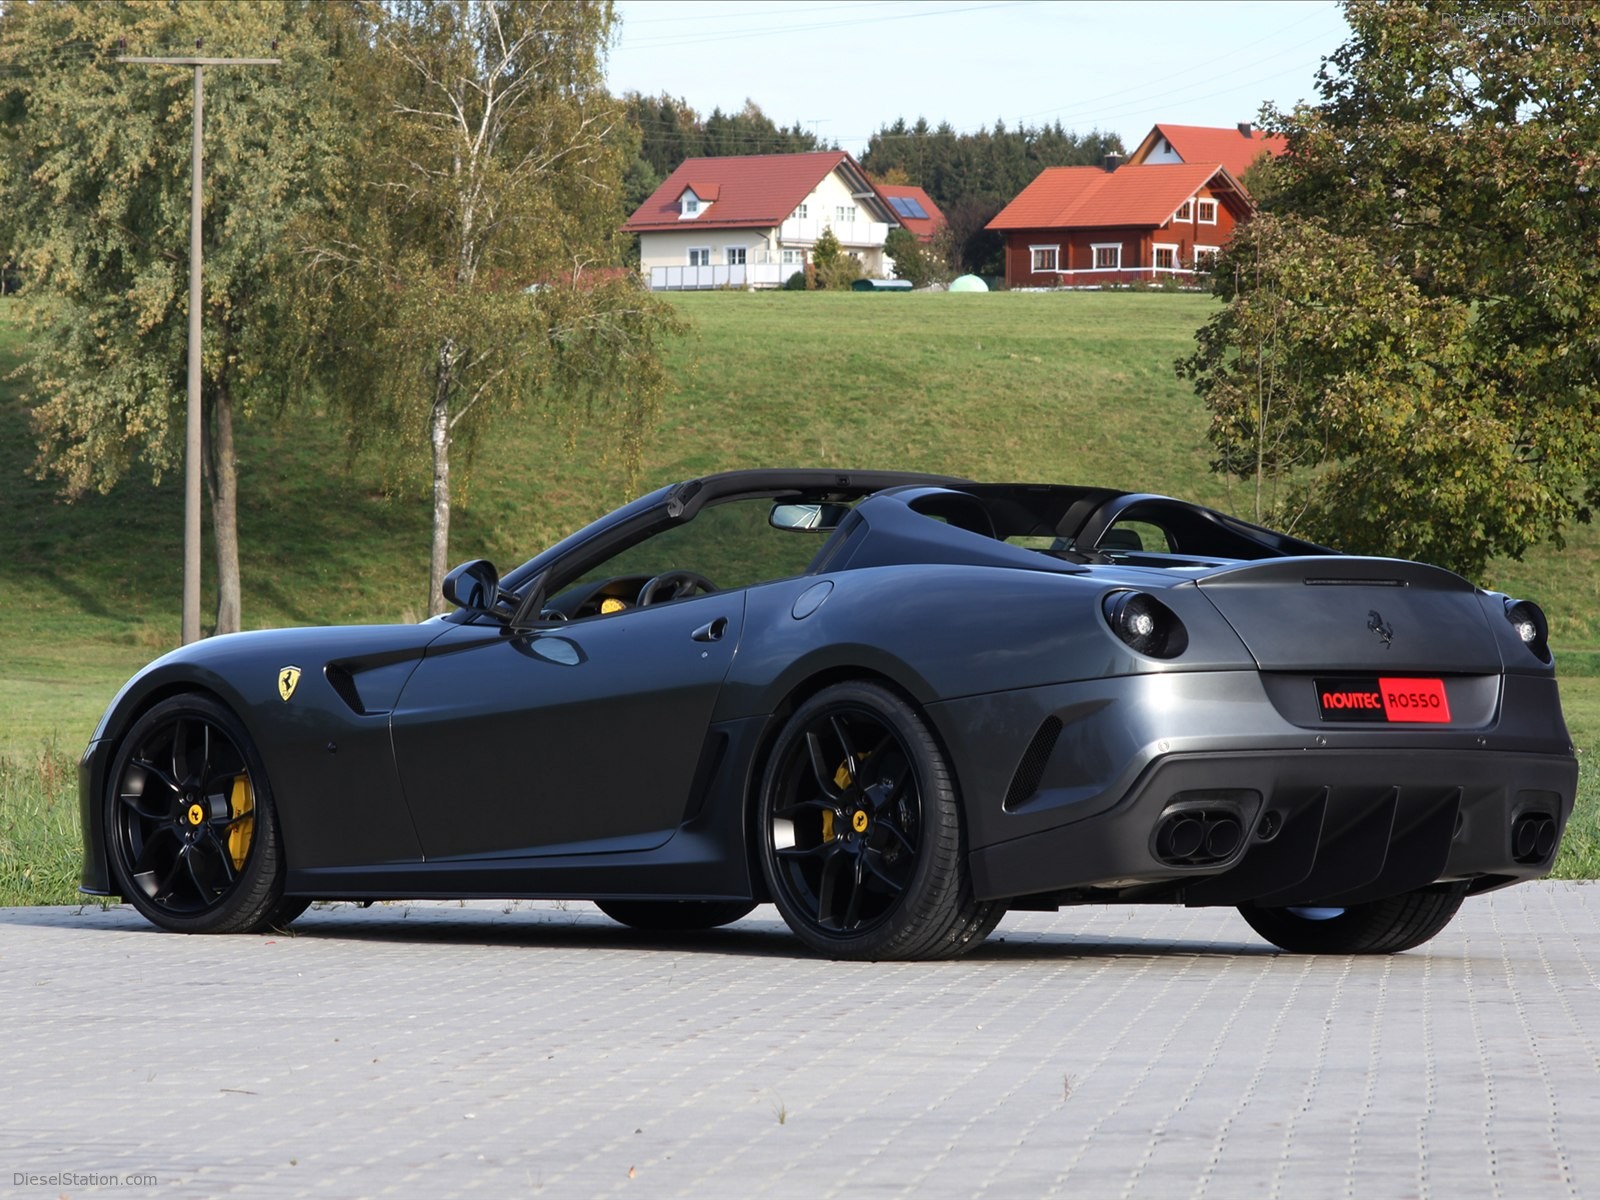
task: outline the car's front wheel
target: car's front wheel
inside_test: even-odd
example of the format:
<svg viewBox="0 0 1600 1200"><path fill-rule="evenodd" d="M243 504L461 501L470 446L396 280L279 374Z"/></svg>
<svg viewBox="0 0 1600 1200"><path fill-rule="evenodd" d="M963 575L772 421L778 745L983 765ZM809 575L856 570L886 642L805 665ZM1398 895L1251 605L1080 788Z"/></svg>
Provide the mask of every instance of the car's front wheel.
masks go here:
<svg viewBox="0 0 1600 1200"><path fill-rule="evenodd" d="M111 868L119 890L142 915L163 929L192 933L254 932L290 921L304 909L304 901L284 896L285 871L272 795L264 768L244 727L226 707L204 695L181 695L157 704L134 723L114 755L105 802L105 827Z"/></svg>
<svg viewBox="0 0 1600 1200"><path fill-rule="evenodd" d="M896 693L870 682L848 682L825 688L802 705L784 725L769 758L756 812L763 873L774 903L793 931L813 949L835 958L872 960L949 958L965 953L983 940L1004 913L1001 902L976 900L972 893L954 782L942 751L919 714Z"/></svg>
<svg viewBox="0 0 1600 1200"><path fill-rule="evenodd" d="M1292 953L1321 954L1384 954L1402 952L1428 941L1448 925L1465 899L1466 884L1432 886L1381 900L1341 907L1269 907L1247 904L1238 911L1261 937Z"/></svg>

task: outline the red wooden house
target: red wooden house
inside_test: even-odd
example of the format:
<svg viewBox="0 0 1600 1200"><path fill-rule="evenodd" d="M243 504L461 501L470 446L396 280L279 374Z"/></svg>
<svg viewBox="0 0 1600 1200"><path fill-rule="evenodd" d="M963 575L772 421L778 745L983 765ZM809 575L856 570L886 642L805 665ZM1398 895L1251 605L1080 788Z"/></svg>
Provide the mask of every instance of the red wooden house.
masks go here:
<svg viewBox="0 0 1600 1200"><path fill-rule="evenodd" d="M1197 267L1203 271L1228 239L1235 225L1254 209L1242 186L1224 166L1212 162L1094 167L1047 168L986 226L1005 234L1005 279L1010 288L1100 287L1166 279L1190 280Z"/></svg>

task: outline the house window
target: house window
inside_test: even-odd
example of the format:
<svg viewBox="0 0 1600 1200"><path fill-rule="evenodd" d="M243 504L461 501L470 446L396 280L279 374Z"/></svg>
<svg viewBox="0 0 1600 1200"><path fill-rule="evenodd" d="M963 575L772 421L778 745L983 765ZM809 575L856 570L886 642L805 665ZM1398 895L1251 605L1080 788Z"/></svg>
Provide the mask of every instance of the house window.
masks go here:
<svg viewBox="0 0 1600 1200"><path fill-rule="evenodd" d="M711 265L711 249L707 247L695 247L688 250L688 265L694 267L707 266Z"/></svg>
<svg viewBox="0 0 1600 1200"><path fill-rule="evenodd" d="M796 219L803 220L808 218L808 203L800 203L794 211L793 216Z"/></svg>
<svg viewBox="0 0 1600 1200"><path fill-rule="evenodd" d="M1207 245L1195 245L1194 250L1194 266L1196 270L1207 271L1214 270L1220 247Z"/></svg>
<svg viewBox="0 0 1600 1200"><path fill-rule="evenodd" d="M1198 222L1205 224L1217 224L1217 201L1201 199L1198 203Z"/></svg>
<svg viewBox="0 0 1600 1200"><path fill-rule="evenodd" d="M1094 259L1094 270L1120 270L1122 246L1119 242L1115 244L1092 244Z"/></svg>
<svg viewBox="0 0 1600 1200"><path fill-rule="evenodd" d="M1174 270L1177 266L1178 245L1168 244L1155 244L1153 248L1153 266L1158 270Z"/></svg>
<svg viewBox="0 0 1600 1200"><path fill-rule="evenodd" d="M781 256L782 265L803 266L806 260L804 250L796 248L783 248Z"/></svg>
<svg viewBox="0 0 1600 1200"><path fill-rule="evenodd" d="M1030 246L1031 262L1031 271L1035 273L1056 271L1058 266L1058 246Z"/></svg>
<svg viewBox="0 0 1600 1200"><path fill-rule="evenodd" d="M747 260L746 255L746 246L727 246L725 250L726 264L731 265L745 265Z"/></svg>
<svg viewBox="0 0 1600 1200"><path fill-rule="evenodd" d="M857 207L853 205L841 205L836 207L836 220L841 223L848 222L854 222L857 218Z"/></svg>
<svg viewBox="0 0 1600 1200"><path fill-rule="evenodd" d="M1186 200L1179 208L1175 215L1174 220L1179 221L1191 221L1193 218L1193 200Z"/></svg>
<svg viewBox="0 0 1600 1200"><path fill-rule="evenodd" d="M691 194L686 194L681 201L681 215L686 217L690 216L694 216L698 214L700 205L698 198Z"/></svg>

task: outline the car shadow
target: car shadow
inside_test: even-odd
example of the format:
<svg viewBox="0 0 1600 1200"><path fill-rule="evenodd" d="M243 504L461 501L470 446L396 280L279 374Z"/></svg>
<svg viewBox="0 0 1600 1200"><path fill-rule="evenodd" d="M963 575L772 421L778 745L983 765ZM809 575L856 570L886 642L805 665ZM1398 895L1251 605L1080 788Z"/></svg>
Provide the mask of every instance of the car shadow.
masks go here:
<svg viewBox="0 0 1600 1200"><path fill-rule="evenodd" d="M315 906L291 926L255 937L313 942L345 942L607 951L652 951L817 961L770 909L761 909L739 921L718 929L689 932L645 932L618 925L586 904L569 910L547 905L527 909L512 901L502 906L388 902L368 907L346 903ZM1007 927L1003 924L988 940L960 959L918 964L931 967L959 963L1006 962L1014 963L1112 959L1233 959L1283 956L1284 952L1258 941L1176 940L1168 936L1138 937ZM156 937L172 936L152 926L127 905L0 909L0 925L51 927L98 933L144 933Z"/></svg>

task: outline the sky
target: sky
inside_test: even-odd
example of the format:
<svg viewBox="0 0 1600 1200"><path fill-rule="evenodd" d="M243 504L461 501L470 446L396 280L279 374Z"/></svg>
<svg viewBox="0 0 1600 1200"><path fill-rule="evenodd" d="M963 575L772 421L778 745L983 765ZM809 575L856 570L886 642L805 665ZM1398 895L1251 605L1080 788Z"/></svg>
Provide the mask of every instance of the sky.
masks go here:
<svg viewBox="0 0 1600 1200"><path fill-rule="evenodd" d="M798 124L859 157L871 133L901 117L972 131L1002 119L1008 127L1059 122L1070 132L1117 132L1130 152L1156 122L1227 127L1255 119L1263 100L1287 109L1300 100L1315 101L1316 68L1349 34L1341 12L1330 0L1155 0L1093 3L1059 0L617 0L620 30L609 59L608 82L612 92L670 93L706 117L714 108L737 111L751 98L780 126Z"/></svg>

